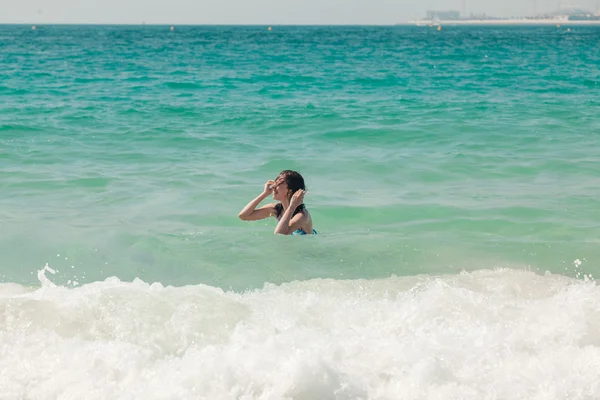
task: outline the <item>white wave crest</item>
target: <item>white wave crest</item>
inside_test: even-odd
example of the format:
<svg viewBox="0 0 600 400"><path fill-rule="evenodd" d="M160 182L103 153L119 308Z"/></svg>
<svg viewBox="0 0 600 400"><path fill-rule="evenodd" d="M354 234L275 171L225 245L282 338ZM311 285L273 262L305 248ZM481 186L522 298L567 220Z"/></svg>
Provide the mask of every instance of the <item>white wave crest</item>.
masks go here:
<svg viewBox="0 0 600 400"><path fill-rule="evenodd" d="M380 280L316 280L275 285L244 293L227 292L210 286L163 287L160 283L122 282L115 278L74 288L54 286L45 275L48 266L39 273L41 288L35 289L13 284L0 284L0 399L188 399L537 399L590 399L600 397L600 292L595 282L514 270L487 270L450 276L393 277Z"/></svg>

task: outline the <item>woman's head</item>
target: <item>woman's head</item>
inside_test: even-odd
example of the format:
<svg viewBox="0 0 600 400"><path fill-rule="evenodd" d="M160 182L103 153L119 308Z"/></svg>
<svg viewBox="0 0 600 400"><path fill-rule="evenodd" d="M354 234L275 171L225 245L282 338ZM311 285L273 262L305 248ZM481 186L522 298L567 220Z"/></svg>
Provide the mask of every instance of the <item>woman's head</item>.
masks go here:
<svg viewBox="0 0 600 400"><path fill-rule="evenodd" d="M289 201L294 193L299 189L305 190L305 185L304 180L301 174L295 171L289 170L284 170L279 174L275 180L273 195L273 199L281 201L285 199Z"/></svg>

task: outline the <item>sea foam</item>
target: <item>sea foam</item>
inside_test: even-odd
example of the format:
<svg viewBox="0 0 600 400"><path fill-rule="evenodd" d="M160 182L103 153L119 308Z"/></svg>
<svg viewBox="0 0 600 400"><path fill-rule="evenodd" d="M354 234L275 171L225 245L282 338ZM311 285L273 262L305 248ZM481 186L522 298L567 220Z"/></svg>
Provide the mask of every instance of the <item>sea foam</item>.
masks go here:
<svg viewBox="0 0 600 400"><path fill-rule="evenodd" d="M46 274L48 267L39 272L40 288L29 288L14 284L0 284L0 398L5 399L185 399L517 399L598 398L600 394L600 292L595 282L509 269L488 270L444 276L391 277L378 280L315 280L275 285L266 284L262 289L237 294L208 286L163 287L160 283L123 282L113 278L72 288L56 286Z"/></svg>

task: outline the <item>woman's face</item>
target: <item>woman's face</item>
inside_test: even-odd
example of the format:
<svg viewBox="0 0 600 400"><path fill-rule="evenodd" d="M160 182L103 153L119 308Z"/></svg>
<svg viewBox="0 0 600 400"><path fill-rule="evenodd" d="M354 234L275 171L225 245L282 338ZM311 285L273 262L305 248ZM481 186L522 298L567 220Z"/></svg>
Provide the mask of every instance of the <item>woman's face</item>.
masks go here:
<svg viewBox="0 0 600 400"><path fill-rule="evenodd" d="M287 184L284 178L282 177L278 177L275 181L273 193L273 199L280 201L285 200L287 200L288 188Z"/></svg>

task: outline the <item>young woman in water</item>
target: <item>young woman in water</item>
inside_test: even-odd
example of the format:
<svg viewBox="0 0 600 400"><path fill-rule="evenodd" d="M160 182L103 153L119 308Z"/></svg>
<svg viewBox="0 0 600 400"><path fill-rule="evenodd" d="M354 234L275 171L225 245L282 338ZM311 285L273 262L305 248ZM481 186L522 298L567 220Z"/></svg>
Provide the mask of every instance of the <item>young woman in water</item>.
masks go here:
<svg viewBox="0 0 600 400"><path fill-rule="evenodd" d="M278 221L274 234L293 235L317 234L313 228L311 216L303 203L303 199L305 194L305 186L303 177L297 171L285 170L279 174L275 180L270 180L265 184L263 192L253 200L246 205L242 211L238 215L241 220L248 221L254 221L264 219L270 217L275 217ZM272 193L273 199L280 202L265 205L257 209L255 208Z"/></svg>

